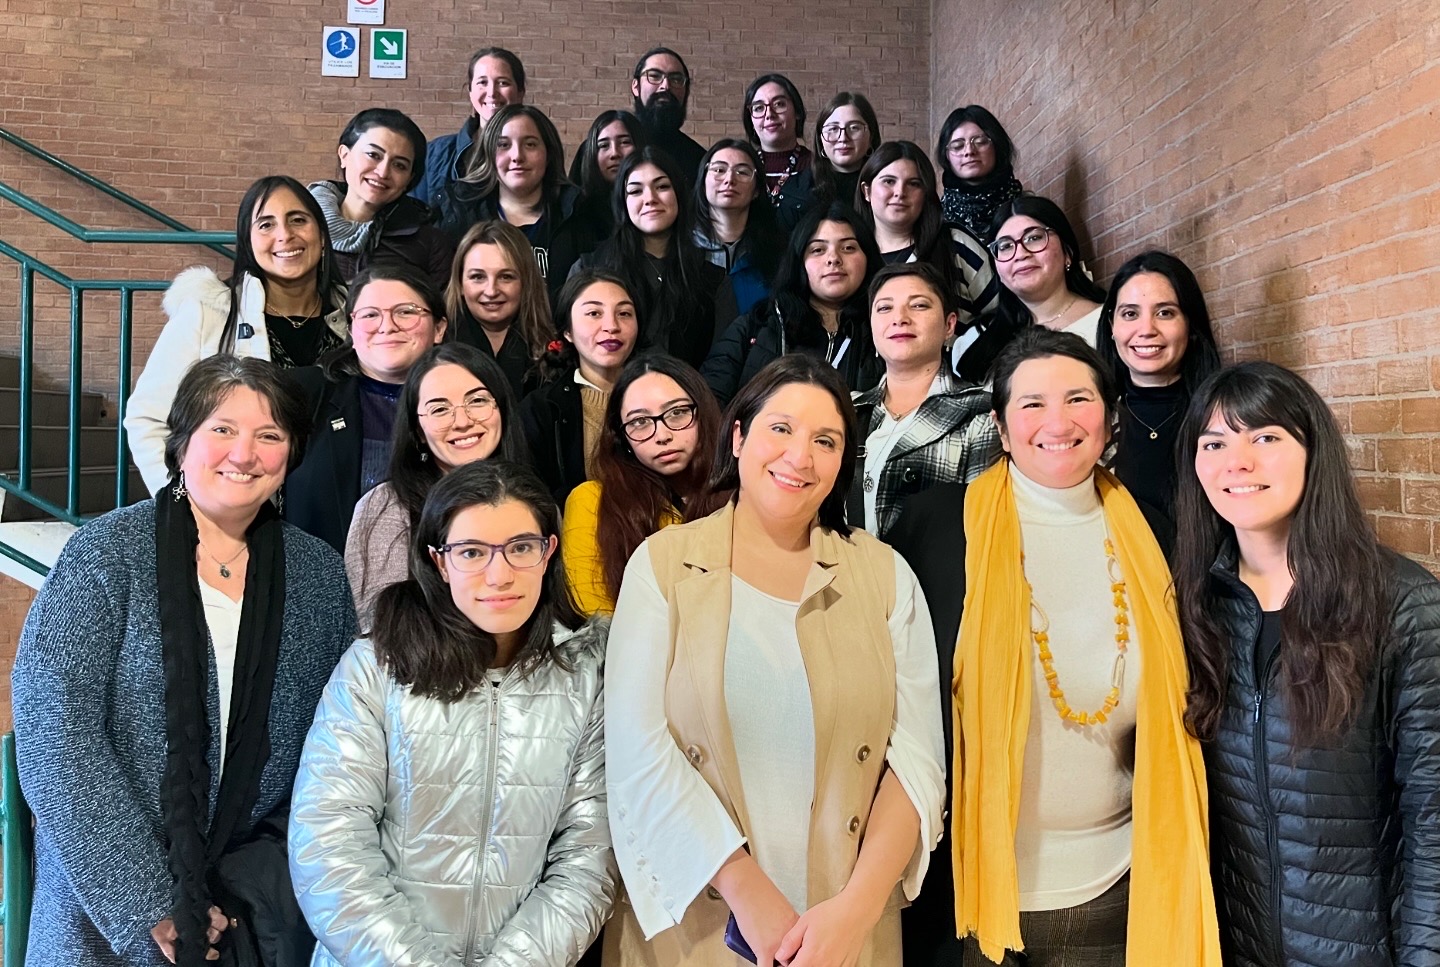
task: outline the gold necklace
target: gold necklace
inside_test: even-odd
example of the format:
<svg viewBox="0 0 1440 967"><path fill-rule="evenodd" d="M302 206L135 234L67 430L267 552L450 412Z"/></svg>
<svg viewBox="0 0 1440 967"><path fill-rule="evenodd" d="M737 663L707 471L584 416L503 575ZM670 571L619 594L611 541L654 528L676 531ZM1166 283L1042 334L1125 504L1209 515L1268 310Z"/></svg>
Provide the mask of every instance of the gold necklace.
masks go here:
<svg viewBox="0 0 1440 967"><path fill-rule="evenodd" d="M1073 295L1067 304L1058 313L1048 319L1039 322L1039 325L1047 327L1061 318L1066 314L1078 299L1078 295Z"/></svg>
<svg viewBox="0 0 1440 967"><path fill-rule="evenodd" d="M1117 652L1112 673L1112 685L1100 709L1094 712L1077 712L1071 708L1059 683L1049 646L1048 618L1034 600L1033 586L1026 582L1030 593L1032 611L1040 616L1041 627L1037 630L1032 620L1031 633L1036 645L1050 697L1062 719L1084 727L1104 723L1118 706L1124 679L1126 653L1129 640L1129 620L1124 581L1117 575L1118 565L1111 540L1107 536L1104 546L1114 605L1116 612L1114 622L1117 627L1115 637Z"/></svg>
<svg viewBox="0 0 1440 967"><path fill-rule="evenodd" d="M1131 416L1149 432L1149 439L1154 440L1158 439L1158 430L1163 427L1181 411L1178 409L1174 410L1169 416L1153 427L1140 418L1126 399L1124 406Z"/></svg>
<svg viewBox="0 0 1440 967"><path fill-rule="evenodd" d="M310 320L319 316L322 310L320 296L316 293L313 309L306 310L297 315L281 313L267 301L264 308L266 313L286 320L295 329L303 328Z"/></svg>

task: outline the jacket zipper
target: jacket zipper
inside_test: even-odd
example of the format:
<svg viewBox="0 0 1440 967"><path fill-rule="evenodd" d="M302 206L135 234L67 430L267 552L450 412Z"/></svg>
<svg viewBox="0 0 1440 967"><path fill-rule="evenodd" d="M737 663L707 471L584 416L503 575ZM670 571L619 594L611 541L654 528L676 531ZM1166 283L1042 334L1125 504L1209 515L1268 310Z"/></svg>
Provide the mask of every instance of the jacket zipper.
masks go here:
<svg viewBox="0 0 1440 967"><path fill-rule="evenodd" d="M468 965L472 963L476 940L479 899L483 892L485 876L485 853L493 820L495 793L495 775L498 765L498 719L499 685L487 681L487 694L489 698L489 747L487 759L486 781L483 787L486 797L485 814L477 844L477 870L472 882L468 907L470 926L462 963Z"/></svg>
<svg viewBox="0 0 1440 967"><path fill-rule="evenodd" d="M1284 967L1284 946L1280 912L1281 904L1281 872L1278 851L1278 820L1270 794L1265 722L1265 694L1276 655L1272 654L1267 659L1257 683L1253 703L1252 735L1257 785L1265 814L1265 832L1268 862L1270 867L1269 906L1268 914L1271 921L1272 943L1275 967Z"/></svg>

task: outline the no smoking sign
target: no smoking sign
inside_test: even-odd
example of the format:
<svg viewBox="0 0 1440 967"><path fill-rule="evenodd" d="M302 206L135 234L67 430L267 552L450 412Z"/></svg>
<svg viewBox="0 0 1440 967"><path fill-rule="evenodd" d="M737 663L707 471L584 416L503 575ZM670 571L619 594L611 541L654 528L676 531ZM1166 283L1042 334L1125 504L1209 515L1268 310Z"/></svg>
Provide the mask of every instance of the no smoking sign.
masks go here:
<svg viewBox="0 0 1440 967"><path fill-rule="evenodd" d="M351 24L357 24L380 25L384 24L384 6L385 0L347 0L348 6L347 22Z"/></svg>

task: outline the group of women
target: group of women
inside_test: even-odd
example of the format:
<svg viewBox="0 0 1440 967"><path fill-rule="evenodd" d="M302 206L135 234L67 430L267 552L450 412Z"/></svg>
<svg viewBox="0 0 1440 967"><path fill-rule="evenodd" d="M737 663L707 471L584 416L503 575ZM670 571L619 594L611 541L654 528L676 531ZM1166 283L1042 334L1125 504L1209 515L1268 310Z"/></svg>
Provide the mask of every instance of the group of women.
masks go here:
<svg viewBox="0 0 1440 967"><path fill-rule="evenodd" d="M341 183L262 178L241 199L234 274L187 270L165 297L169 317L125 418L151 498L79 529L37 597L23 632L11 686L22 784L37 818L31 965L390 964L841 965L1392 965L1429 963L1440 949L1440 584L1378 543L1362 513L1335 418L1303 379L1266 362L1222 367L1199 283L1179 258L1146 251L1099 287L1061 208L1020 190L1011 142L990 112L970 105L946 119L933 165L911 142L883 142L868 100L842 93L822 110L807 150L801 94L783 74L761 76L746 93L745 140L718 141L693 173L652 147L626 111L601 114L567 180L553 124L524 102L524 67L493 47L471 59L471 122L431 146L398 111L362 111L340 139Z"/></svg>

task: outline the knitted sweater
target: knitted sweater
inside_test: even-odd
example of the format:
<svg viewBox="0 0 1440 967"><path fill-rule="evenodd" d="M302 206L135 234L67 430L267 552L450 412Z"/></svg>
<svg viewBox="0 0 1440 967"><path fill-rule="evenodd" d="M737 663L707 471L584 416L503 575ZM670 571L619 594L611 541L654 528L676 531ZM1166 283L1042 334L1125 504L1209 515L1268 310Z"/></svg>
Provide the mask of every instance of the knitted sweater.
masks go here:
<svg viewBox="0 0 1440 967"><path fill-rule="evenodd" d="M22 632L12 676L13 709L21 785L36 818L35 890L27 957L28 967L160 967L166 963L149 931L172 910L172 892L160 798L166 753L165 679L161 655L153 500L108 513L74 533L35 599ZM324 685L355 633L354 611L341 560L326 544L287 524L283 533L286 567L284 615L269 722L270 751L250 825L287 805L303 743ZM212 653L207 696L212 814L218 789L218 687Z"/></svg>

